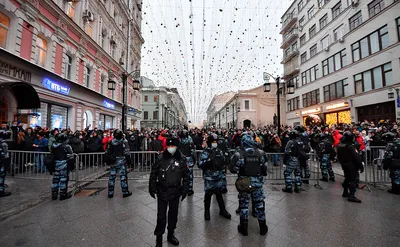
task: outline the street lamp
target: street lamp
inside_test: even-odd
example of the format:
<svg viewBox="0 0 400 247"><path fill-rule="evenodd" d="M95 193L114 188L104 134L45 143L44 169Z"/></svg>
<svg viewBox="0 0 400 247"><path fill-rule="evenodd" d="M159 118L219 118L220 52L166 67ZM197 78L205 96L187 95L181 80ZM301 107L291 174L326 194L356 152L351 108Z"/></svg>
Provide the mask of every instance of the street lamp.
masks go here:
<svg viewBox="0 0 400 247"><path fill-rule="evenodd" d="M264 85L264 92L270 92L271 90L271 83L269 82L270 78L273 78L276 84L277 88L276 94L277 96L277 117L278 133L279 138L280 136L280 131L281 133L280 126L280 120L281 116L280 109L280 95L283 94L282 90L280 90L284 88L280 88L280 77L278 76L275 78L268 73L266 72L263 73L263 78L265 82ZM295 87L293 83L287 83L287 93L289 94L293 94L295 90Z"/></svg>
<svg viewBox="0 0 400 247"><path fill-rule="evenodd" d="M126 96L127 80L130 75L133 75L134 79L133 84L133 89L136 91L140 90L140 80L139 82L140 74L140 70L135 70L128 74L125 72L122 73L122 120L121 127L122 131L126 131L126 107L127 103L126 102ZM113 79L109 79L108 82L108 89L112 91L116 89L116 83Z"/></svg>

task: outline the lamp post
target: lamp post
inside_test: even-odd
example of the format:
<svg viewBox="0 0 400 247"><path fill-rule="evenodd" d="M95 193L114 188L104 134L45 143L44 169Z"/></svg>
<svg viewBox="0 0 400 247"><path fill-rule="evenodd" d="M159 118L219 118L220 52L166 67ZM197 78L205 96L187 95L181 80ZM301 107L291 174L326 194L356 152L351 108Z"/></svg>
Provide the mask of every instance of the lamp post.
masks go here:
<svg viewBox="0 0 400 247"><path fill-rule="evenodd" d="M219 111L218 115L219 119L219 128L221 128L221 116Z"/></svg>
<svg viewBox="0 0 400 247"><path fill-rule="evenodd" d="M280 88L280 77L278 76L275 78L268 73L266 72L263 73L263 78L265 82L264 85L264 92L270 92L271 90L271 83L269 82L270 78L273 78L276 84L277 88L276 94L277 96L277 117L278 133L279 138L280 136L280 131L281 133L280 126L281 113L280 110L280 95L284 93L281 91L283 88L284 87ZM295 89L294 86L295 85L291 83L287 83L287 93L289 94L293 94Z"/></svg>
<svg viewBox="0 0 400 247"><path fill-rule="evenodd" d="M235 114L234 107L234 103L232 106L232 116L233 120L232 125L234 129L236 128L235 125L235 121L234 112Z"/></svg>
<svg viewBox="0 0 400 247"><path fill-rule="evenodd" d="M134 76L133 85L133 89L136 91L140 90L140 70L135 70L128 74L125 72L122 73L122 117L121 128L123 132L126 130L126 104L127 106L126 100L126 96L127 80L129 76L133 74ZM112 91L116 89L116 83L114 80L110 79L108 81L108 89Z"/></svg>
<svg viewBox="0 0 400 247"><path fill-rule="evenodd" d="M228 129L228 125L227 120L228 119L229 107L226 107L225 120L226 118L226 129Z"/></svg>

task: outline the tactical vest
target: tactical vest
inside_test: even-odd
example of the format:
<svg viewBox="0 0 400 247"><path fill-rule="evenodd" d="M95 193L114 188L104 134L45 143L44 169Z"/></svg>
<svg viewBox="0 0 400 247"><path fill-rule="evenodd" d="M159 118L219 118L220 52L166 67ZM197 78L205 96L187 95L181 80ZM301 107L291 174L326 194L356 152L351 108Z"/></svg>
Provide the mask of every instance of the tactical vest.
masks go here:
<svg viewBox="0 0 400 247"><path fill-rule="evenodd" d="M319 145L319 152L321 155L324 154L329 154L331 153L330 146L329 148L330 143L326 140L324 140L320 142Z"/></svg>
<svg viewBox="0 0 400 247"><path fill-rule="evenodd" d="M162 184L163 186L168 187L173 187L180 186L181 184L182 175L183 169L181 165L177 160L171 159L167 167L164 166L160 167L160 170L158 174L158 182Z"/></svg>
<svg viewBox="0 0 400 247"><path fill-rule="evenodd" d="M301 133L301 138L300 138L302 142L302 146L304 150L306 153L310 152L309 140L309 136L308 135L306 136L302 134Z"/></svg>
<svg viewBox="0 0 400 247"><path fill-rule="evenodd" d="M213 170L216 171L220 171L224 170L224 157L221 151L217 149L215 149L212 154L212 158L211 162L213 163Z"/></svg>
<svg viewBox="0 0 400 247"><path fill-rule="evenodd" d="M191 154L191 147L190 143L186 143L186 144L181 143L179 149L184 156L189 157Z"/></svg>
<svg viewBox="0 0 400 247"><path fill-rule="evenodd" d="M65 150L65 144L63 144L57 147L53 150L54 160L67 160L67 154Z"/></svg>
<svg viewBox="0 0 400 247"><path fill-rule="evenodd" d="M3 146L4 144L3 143L5 142L1 141L0 144L0 159L5 159L6 157L6 155L4 151Z"/></svg>
<svg viewBox="0 0 400 247"><path fill-rule="evenodd" d="M256 151L252 154L245 152L244 157L244 165L240 168L239 175L244 176L262 176L263 172L261 161L261 157L258 151L254 150Z"/></svg>
<svg viewBox="0 0 400 247"><path fill-rule="evenodd" d="M125 156L124 155L124 143L121 142L121 143L117 145L113 145L111 142L112 155L113 154L117 157Z"/></svg>
<svg viewBox="0 0 400 247"><path fill-rule="evenodd" d="M393 142L392 145L393 145L392 148L392 152L393 154L392 159L396 160L400 160L400 142Z"/></svg>

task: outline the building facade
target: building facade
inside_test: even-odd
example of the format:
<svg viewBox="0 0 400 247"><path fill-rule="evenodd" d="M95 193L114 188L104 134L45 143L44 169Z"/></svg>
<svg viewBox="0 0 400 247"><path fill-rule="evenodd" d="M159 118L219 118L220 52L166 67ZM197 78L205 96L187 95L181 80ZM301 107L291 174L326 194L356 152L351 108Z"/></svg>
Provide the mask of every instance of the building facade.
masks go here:
<svg viewBox="0 0 400 247"><path fill-rule="evenodd" d="M284 79L296 85L295 93L286 97L286 117L287 123L292 125L303 124L309 125L314 121L321 121L328 124L349 123L367 120L376 122L382 119L400 120L399 104L395 104L400 95L396 94L400 81L400 1L395 0L295 0L283 16L281 32L283 39L281 46L283 53Z"/></svg>
<svg viewBox="0 0 400 247"><path fill-rule="evenodd" d="M242 129L247 127L250 128L261 128L265 126L277 123L277 107L276 84L271 84L271 92L264 92L263 86L261 86L247 90L240 90L232 95L222 106L218 107L218 110L212 111L208 111L212 114L207 115L207 125L216 127L217 128L227 128ZM281 112L284 112L284 101L285 97L281 95L280 99L281 105ZM212 102L220 102L218 101L212 101L208 109L211 110L217 107ZM281 119L281 124L285 124L285 114L282 114Z"/></svg>
<svg viewBox="0 0 400 247"><path fill-rule="evenodd" d="M37 126L52 128L64 128L69 127L74 130L97 127L103 129L120 127L122 103L121 78L122 72L140 69L141 47L144 41L141 35L141 6L138 0L84 0L76 1L54 0L0 0L0 83L3 87L0 91L0 121L9 121L18 120L27 126ZM128 127L140 124L140 94L132 89L133 78L129 78L126 92L128 109ZM18 83L35 91L40 101L39 105L21 107L23 99L12 88L14 83ZM118 82L114 91L108 90L107 82L109 78ZM11 85L5 89L2 85Z"/></svg>
<svg viewBox="0 0 400 247"><path fill-rule="evenodd" d="M187 112L183 101L178 92L176 88L169 88L161 86L160 87L156 87L153 81L143 76L141 80L143 87L141 90L141 99L142 113L141 128L158 128L156 129L167 127L187 125Z"/></svg>

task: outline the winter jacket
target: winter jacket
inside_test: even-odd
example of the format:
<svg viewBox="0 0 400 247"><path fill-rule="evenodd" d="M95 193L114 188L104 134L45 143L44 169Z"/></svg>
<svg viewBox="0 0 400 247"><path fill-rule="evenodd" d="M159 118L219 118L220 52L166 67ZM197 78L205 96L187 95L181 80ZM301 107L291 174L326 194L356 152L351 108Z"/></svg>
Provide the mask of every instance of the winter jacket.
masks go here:
<svg viewBox="0 0 400 247"><path fill-rule="evenodd" d="M340 142L340 140L342 137L342 136L339 132L338 130L333 130L332 134L334 141L333 145L335 146L333 147L337 147Z"/></svg>
<svg viewBox="0 0 400 247"><path fill-rule="evenodd" d="M90 152L98 152L102 151L102 146L101 139L97 136L95 137L90 137L87 141L87 145L89 153Z"/></svg>
<svg viewBox="0 0 400 247"><path fill-rule="evenodd" d="M71 141L70 139L70 144L74 153L83 153L84 151L84 144L83 140L78 137L72 137Z"/></svg>
<svg viewBox="0 0 400 247"><path fill-rule="evenodd" d="M359 151L365 151L365 145L363 137L361 135L357 135L359 136L356 136L355 141L356 139L356 142L360 144Z"/></svg>

